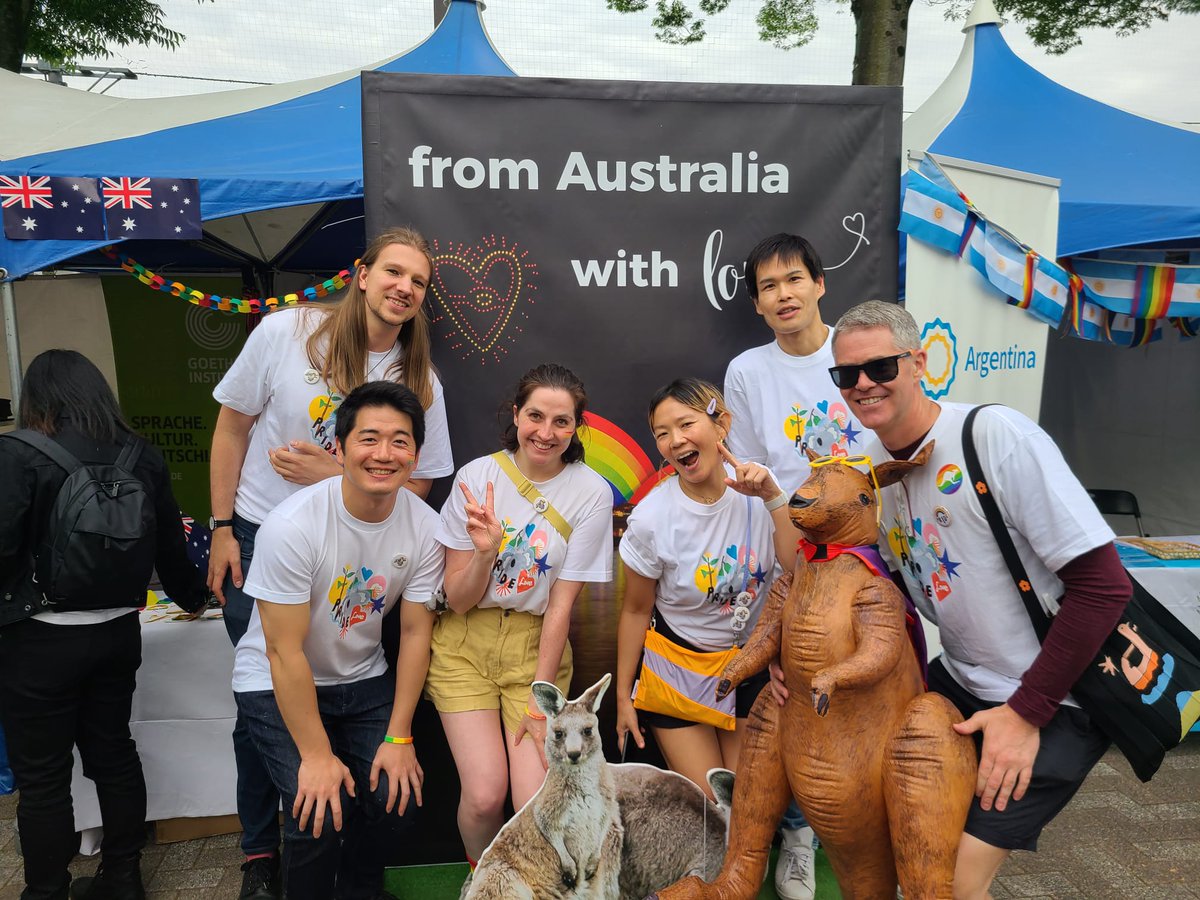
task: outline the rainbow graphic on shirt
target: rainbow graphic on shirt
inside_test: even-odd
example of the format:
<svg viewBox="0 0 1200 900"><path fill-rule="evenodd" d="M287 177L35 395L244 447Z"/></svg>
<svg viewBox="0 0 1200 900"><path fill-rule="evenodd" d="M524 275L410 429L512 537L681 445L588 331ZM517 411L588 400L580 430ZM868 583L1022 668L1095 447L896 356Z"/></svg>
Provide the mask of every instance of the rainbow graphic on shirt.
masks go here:
<svg viewBox="0 0 1200 900"><path fill-rule="evenodd" d="M339 638L345 638L350 629L376 614L383 615L386 601L387 585L385 576L366 567L343 566L341 574L335 577L328 590L327 597L331 607L330 618L339 629Z"/></svg>
<svg viewBox="0 0 1200 900"><path fill-rule="evenodd" d="M963 473L959 466L952 463L944 466L938 471L935 481L937 488L942 494L949 495L953 494L959 490L963 482Z"/></svg>
<svg viewBox="0 0 1200 900"><path fill-rule="evenodd" d="M648 456L628 434L613 422L592 412L584 412L584 428L580 428L579 435L585 449L585 463L609 482L614 494L614 503L618 505L628 502L636 503L664 477L656 471Z"/></svg>

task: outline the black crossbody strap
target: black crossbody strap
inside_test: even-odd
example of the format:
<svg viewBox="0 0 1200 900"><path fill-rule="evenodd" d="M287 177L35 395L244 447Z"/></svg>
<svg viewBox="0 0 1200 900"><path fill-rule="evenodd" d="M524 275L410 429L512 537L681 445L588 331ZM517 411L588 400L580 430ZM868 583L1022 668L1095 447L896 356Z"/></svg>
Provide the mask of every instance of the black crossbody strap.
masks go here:
<svg viewBox="0 0 1200 900"><path fill-rule="evenodd" d="M9 433L9 437L16 439L33 447L49 457L69 474L81 467L83 464L57 442L43 434L31 429L22 429Z"/></svg>
<svg viewBox="0 0 1200 900"><path fill-rule="evenodd" d="M1031 582L1013 541L1003 520L1002 514L982 468L973 437L973 423L979 411L995 404L985 404L971 409L964 422L961 439L968 476L976 497L979 501L1014 584L1026 608L1039 641L1043 641L1049 629L1051 620L1037 599Z"/></svg>
<svg viewBox="0 0 1200 900"><path fill-rule="evenodd" d="M137 436L130 434L127 438L122 450L114 464L118 467L132 473L141 455L143 447L143 443Z"/></svg>

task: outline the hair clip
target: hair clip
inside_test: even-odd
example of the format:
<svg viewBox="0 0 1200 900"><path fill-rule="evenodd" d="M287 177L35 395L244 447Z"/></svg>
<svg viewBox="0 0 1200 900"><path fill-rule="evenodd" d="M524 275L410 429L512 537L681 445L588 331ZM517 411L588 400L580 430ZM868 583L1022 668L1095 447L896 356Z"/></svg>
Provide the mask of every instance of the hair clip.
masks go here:
<svg viewBox="0 0 1200 900"><path fill-rule="evenodd" d="M710 400L706 408L706 412L710 417L716 413L717 403L717 399L714 397L710 399Z"/></svg>

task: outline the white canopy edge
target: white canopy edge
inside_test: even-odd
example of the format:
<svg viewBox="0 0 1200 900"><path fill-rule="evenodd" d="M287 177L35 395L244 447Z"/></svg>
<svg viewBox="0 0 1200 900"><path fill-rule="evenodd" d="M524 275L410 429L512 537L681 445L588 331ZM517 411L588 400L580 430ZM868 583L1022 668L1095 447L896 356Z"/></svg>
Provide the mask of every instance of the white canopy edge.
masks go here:
<svg viewBox="0 0 1200 900"><path fill-rule="evenodd" d="M0 159L9 159L136 136L258 109L309 94L356 77L361 71L375 69L405 54L400 53L369 65L330 75L269 85L191 95L156 98L116 98L58 85L0 70L0 104L5 120L16 127L0 129Z"/></svg>

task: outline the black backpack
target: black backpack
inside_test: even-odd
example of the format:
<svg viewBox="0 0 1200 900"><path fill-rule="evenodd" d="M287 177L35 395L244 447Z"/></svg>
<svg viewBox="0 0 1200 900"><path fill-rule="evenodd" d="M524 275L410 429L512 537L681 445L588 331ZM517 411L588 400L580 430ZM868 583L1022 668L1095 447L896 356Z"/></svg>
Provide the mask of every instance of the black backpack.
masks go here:
<svg viewBox="0 0 1200 900"><path fill-rule="evenodd" d="M83 610L141 606L154 568L156 544L156 518L153 500L144 483L132 473L143 448L143 441L131 434L114 464L83 464L57 442L36 431L24 429L9 434L44 453L68 473L55 501L43 536L34 551L34 583L52 611Z"/></svg>

